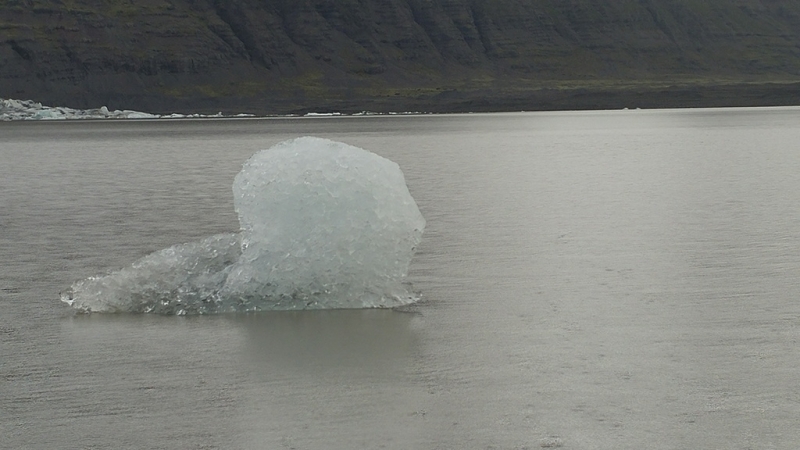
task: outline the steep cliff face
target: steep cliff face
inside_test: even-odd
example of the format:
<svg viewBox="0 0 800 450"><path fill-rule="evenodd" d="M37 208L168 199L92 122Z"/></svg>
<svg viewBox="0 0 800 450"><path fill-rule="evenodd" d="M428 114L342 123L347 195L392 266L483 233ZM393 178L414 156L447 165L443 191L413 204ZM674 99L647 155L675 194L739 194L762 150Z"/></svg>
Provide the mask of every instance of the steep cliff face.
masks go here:
<svg viewBox="0 0 800 450"><path fill-rule="evenodd" d="M286 112L308 109L402 109L453 102L456 98L518 98L533 92L615 89L622 85L651 89L669 82L691 85L800 80L800 2L789 0L201 0L6 0L0 12L0 97L25 98L83 108L104 105L164 112L186 109L273 112Z"/></svg>

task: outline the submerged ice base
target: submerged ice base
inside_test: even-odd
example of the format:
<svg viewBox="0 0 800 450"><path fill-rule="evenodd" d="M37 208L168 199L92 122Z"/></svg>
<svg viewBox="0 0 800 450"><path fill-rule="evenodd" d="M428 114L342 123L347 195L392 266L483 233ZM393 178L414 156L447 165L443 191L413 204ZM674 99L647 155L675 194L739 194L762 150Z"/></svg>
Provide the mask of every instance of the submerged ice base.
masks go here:
<svg viewBox="0 0 800 450"><path fill-rule="evenodd" d="M318 138L306 137L283 142L250 158L233 182L234 203L240 222L240 232L213 236L198 242L173 246L142 258L128 267L108 275L77 281L62 297L63 301L83 312L129 312L183 314L273 310L391 307L410 303L416 300L404 282L413 253L421 238L425 222L407 188L402 172L397 164L372 153L346 144Z"/></svg>

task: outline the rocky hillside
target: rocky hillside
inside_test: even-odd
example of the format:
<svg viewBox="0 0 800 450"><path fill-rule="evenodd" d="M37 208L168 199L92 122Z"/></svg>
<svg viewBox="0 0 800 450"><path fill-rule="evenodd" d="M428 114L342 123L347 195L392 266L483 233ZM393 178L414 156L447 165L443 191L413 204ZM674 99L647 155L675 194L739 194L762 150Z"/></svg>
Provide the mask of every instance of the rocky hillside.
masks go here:
<svg viewBox="0 0 800 450"><path fill-rule="evenodd" d="M29 99L79 108L130 108L162 113L188 111L282 113L315 110L427 110L436 111L661 106L701 106L747 104L800 104L800 2L791 0L2 0L0 11L0 97Z"/></svg>

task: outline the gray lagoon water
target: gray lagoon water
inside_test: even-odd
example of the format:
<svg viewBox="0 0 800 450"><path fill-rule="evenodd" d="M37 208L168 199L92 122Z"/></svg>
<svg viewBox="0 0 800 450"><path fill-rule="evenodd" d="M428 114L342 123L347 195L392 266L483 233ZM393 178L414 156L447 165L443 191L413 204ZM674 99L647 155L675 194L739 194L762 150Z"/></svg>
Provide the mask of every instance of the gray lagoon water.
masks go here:
<svg viewBox="0 0 800 450"><path fill-rule="evenodd" d="M800 108L571 112L470 115L0 124L0 449L670 449L797 449L800 437ZM409 310L355 310L280 312L183 317L122 314L77 315L58 298L74 281L121 268L152 251L238 229L231 191L232 180L252 153L286 139L306 135L319 136L365 148L398 163L428 225L407 277L423 300Z"/></svg>

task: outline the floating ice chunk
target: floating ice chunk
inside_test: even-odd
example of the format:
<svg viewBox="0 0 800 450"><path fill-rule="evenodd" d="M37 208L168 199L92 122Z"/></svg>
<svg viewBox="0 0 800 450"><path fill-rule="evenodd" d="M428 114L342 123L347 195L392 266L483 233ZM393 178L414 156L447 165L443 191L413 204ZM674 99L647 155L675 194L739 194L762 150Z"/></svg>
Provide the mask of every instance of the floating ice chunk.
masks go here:
<svg viewBox="0 0 800 450"><path fill-rule="evenodd" d="M64 119L65 115L63 112L56 109L46 109L40 110L35 112L31 118L34 120L53 120Z"/></svg>
<svg viewBox="0 0 800 450"><path fill-rule="evenodd" d="M307 137L284 142L251 158L234 180L234 201L243 234L243 254L232 270L223 291L225 298L236 298L246 302L268 298L285 308L392 306L409 302L409 295L400 283L405 276L415 248L420 241L425 222L407 188L400 168L391 161L356 147L323 139Z"/></svg>
<svg viewBox="0 0 800 450"><path fill-rule="evenodd" d="M181 314L193 313L198 314L217 312L217 294L233 264L241 253L240 235L232 233L213 236L202 241L178 245L153 253L134 262L131 266L105 276L91 277L74 283L69 291L62 294L61 300L83 312L123 312Z"/></svg>
<svg viewBox="0 0 800 450"><path fill-rule="evenodd" d="M106 106L96 109L83 110L64 107L52 107L28 100L0 99L0 120L8 121L13 120L54 120L77 119L100 119L109 118L138 119L145 118L150 119L159 118L162 116L130 110L121 111L117 110L110 112Z"/></svg>
<svg viewBox="0 0 800 450"><path fill-rule="evenodd" d="M132 119L155 119L161 116L148 113L129 110L124 110L122 111L115 111L116 115L121 118Z"/></svg>
<svg viewBox="0 0 800 450"><path fill-rule="evenodd" d="M305 137L283 142L250 158L233 182L234 203L240 222L240 233L215 236L199 242L175 246L147 256L127 268L103 277L95 277L75 283L61 299L81 311L117 312L121 311L184 314L259 310L388 307L410 303L417 300L404 283L410 261L426 224L408 190L400 168L389 160L350 145L318 138Z"/></svg>
<svg viewBox="0 0 800 450"><path fill-rule="evenodd" d="M55 120L78 119L135 119L184 118L221 118L226 116L221 112L212 115L200 114L177 114L161 115L129 110L117 110L111 111L105 106L95 109L82 110L63 107L55 107L45 106L40 103L27 100L4 99L0 98L0 121L25 120ZM232 117L255 117L251 114L239 114Z"/></svg>

